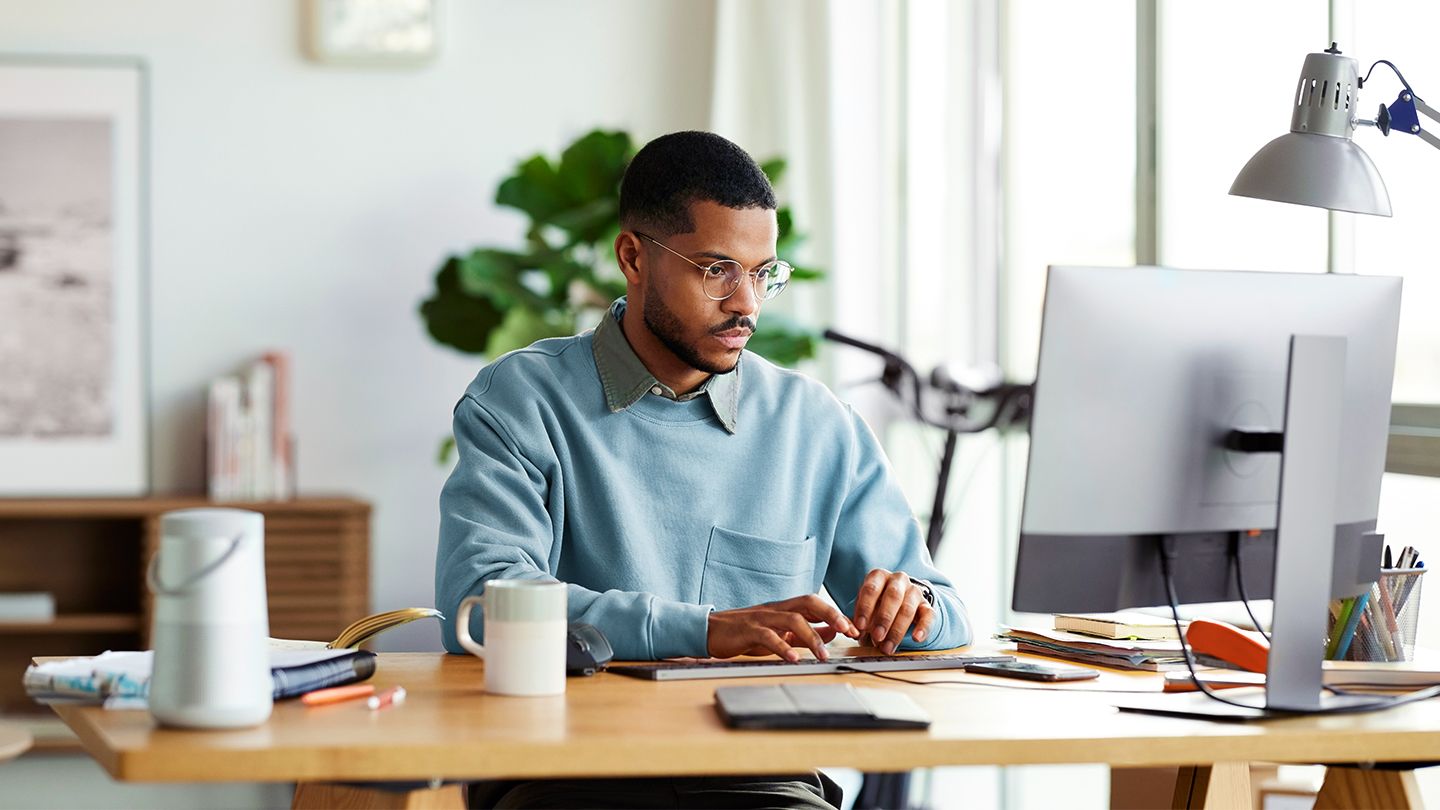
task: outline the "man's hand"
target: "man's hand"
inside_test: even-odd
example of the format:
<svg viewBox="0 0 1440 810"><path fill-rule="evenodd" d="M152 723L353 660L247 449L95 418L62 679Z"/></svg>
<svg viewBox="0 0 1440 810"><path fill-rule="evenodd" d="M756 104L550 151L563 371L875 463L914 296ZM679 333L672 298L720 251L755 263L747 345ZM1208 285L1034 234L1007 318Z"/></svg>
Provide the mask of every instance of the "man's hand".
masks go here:
<svg viewBox="0 0 1440 810"><path fill-rule="evenodd" d="M709 655L718 658L727 658L743 654L763 655L773 653L793 663L801 658L795 647L809 648L818 660L829 660L825 645L840 632L852 638L859 638L859 631L839 610L814 593L759 606L712 612L709 617L707 643ZM811 624L823 624L818 629Z"/></svg>
<svg viewBox="0 0 1440 810"><path fill-rule="evenodd" d="M924 641L936 617L936 611L924 599L923 590L904 573L877 568L867 574L858 592L853 623L861 631L867 634L875 646L888 655L893 653L913 625L912 638L917 642Z"/></svg>

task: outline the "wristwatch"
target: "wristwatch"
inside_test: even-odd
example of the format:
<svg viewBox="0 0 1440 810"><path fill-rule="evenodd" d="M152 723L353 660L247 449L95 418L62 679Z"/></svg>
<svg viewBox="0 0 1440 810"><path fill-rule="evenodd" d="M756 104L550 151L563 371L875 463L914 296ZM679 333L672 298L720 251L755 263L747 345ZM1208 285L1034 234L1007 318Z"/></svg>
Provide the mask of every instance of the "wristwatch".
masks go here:
<svg viewBox="0 0 1440 810"><path fill-rule="evenodd" d="M936 599L932 585L928 581L913 577L909 577L910 582L921 589L923 597L927 604L933 608L936 606Z"/></svg>

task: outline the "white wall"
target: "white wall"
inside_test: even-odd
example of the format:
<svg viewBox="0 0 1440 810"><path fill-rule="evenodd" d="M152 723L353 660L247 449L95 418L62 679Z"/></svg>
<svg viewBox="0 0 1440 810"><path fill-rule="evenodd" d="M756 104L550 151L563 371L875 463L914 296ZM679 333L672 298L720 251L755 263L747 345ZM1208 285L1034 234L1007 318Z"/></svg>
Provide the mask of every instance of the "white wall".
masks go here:
<svg viewBox="0 0 1440 810"><path fill-rule="evenodd" d="M140 55L151 74L152 238L150 296L153 487L159 493L202 489L202 398L207 381L270 347L287 348L295 358L299 484L303 494L348 493L373 502L372 592L375 609L431 605L438 492L446 472L433 461L437 443L448 432L450 409L480 363L431 343L416 312L445 253L484 243L518 244L523 219L492 204L495 185L518 160L542 149L551 153L594 126L628 128L639 141L676 129L706 126L713 58L713 2L653 0L449 0L443 3L443 51L435 64L417 69L330 68L305 61L299 44L300 0L0 0L0 53ZM391 632L380 641L384 649L440 649L434 624Z"/></svg>

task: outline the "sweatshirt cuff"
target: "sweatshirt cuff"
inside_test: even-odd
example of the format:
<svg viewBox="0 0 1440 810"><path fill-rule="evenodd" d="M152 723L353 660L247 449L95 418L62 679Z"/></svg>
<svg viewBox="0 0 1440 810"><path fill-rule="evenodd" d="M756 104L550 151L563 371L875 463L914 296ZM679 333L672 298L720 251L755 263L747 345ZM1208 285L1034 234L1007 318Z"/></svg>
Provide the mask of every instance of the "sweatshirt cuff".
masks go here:
<svg viewBox="0 0 1440 810"><path fill-rule="evenodd" d="M657 599L652 600L650 617L653 659L680 657L708 657L708 618L714 606Z"/></svg>

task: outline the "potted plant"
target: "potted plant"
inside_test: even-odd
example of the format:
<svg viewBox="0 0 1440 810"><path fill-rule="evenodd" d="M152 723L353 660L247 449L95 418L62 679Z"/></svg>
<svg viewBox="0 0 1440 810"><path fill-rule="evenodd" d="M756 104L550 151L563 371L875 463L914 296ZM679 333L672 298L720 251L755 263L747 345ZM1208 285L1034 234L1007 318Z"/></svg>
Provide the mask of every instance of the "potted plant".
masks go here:
<svg viewBox="0 0 1440 810"><path fill-rule="evenodd" d="M522 247L481 247L447 258L436 273L434 293L419 306L429 334L439 343L491 359L546 337L570 335L598 320L599 312L625 293L625 282L617 267L612 245L620 230L618 211L620 180L635 150L627 132L595 130L565 147L557 163L540 153L524 161L498 186L495 203L523 212L530 220ZM820 335L779 314L767 313L747 347L781 365L793 365L814 355ZM778 255L789 256L803 238L795 231L789 207L778 208ZM784 159L772 159L760 165L773 184L778 184L785 170ZM791 284L821 279L822 272L796 266ZM454 439L442 446L441 459L447 458Z"/></svg>

